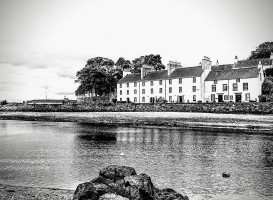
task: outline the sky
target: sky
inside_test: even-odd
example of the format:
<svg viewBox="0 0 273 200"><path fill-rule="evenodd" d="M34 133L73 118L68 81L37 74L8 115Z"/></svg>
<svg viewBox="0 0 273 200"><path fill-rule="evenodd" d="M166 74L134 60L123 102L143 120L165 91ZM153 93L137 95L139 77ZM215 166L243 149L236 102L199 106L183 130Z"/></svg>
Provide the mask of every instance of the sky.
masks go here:
<svg viewBox="0 0 273 200"><path fill-rule="evenodd" d="M269 0L0 0L0 100L6 100L10 102L20 102L35 99L61 99L65 96L71 99L76 99L74 93L77 87L75 83L76 72L83 68L88 59L99 56L112 59L115 63L119 57L131 60L144 55L153 54L160 54L165 65L171 60L181 62L183 67L196 66L204 56L209 56L214 65L218 59L220 64L233 63L234 55L238 56L239 60L246 59L250 54L260 44L267 41L273 41L273 19L272 15L273 1Z"/></svg>

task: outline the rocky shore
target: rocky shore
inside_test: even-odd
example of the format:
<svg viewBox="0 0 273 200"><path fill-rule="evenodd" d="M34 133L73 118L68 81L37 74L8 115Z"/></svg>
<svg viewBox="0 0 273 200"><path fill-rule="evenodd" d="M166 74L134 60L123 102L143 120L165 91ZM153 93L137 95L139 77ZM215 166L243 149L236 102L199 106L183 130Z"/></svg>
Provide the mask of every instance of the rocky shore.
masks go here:
<svg viewBox="0 0 273 200"><path fill-rule="evenodd" d="M71 200L74 192L73 190L56 189L52 188L45 188L33 187L15 186L0 184L0 199L3 200Z"/></svg>
<svg viewBox="0 0 273 200"><path fill-rule="evenodd" d="M106 125L129 126L138 127L159 127L177 128L199 130L230 132L240 132L273 134L273 115L257 115L235 114L198 113L180 112L0 112L0 120L15 120L38 121L63 122L74 122L87 123L97 125L103 124Z"/></svg>

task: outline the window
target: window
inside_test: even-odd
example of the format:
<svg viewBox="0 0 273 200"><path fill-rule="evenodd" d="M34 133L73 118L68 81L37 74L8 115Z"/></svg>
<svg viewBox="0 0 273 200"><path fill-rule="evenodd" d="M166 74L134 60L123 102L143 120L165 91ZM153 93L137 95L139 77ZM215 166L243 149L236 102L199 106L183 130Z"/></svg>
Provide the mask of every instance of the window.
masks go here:
<svg viewBox="0 0 273 200"><path fill-rule="evenodd" d="M172 79L169 79L169 85L173 84L172 83Z"/></svg>
<svg viewBox="0 0 273 200"><path fill-rule="evenodd" d="M162 93L162 88L159 88L159 93Z"/></svg>
<svg viewBox="0 0 273 200"><path fill-rule="evenodd" d="M134 82L134 87L137 87L137 82Z"/></svg>
<svg viewBox="0 0 273 200"><path fill-rule="evenodd" d="M230 101L233 101L233 95L230 95Z"/></svg>
<svg viewBox="0 0 273 200"><path fill-rule="evenodd" d="M142 102L145 102L145 97L142 97Z"/></svg>
<svg viewBox="0 0 273 200"><path fill-rule="evenodd" d="M227 91L228 87L227 89L227 84L223 84L223 91Z"/></svg>
<svg viewBox="0 0 273 200"><path fill-rule="evenodd" d="M193 77L193 83L196 83L196 77Z"/></svg>
<svg viewBox="0 0 273 200"><path fill-rule="evenodd" d="M172 102L172 96L169 96L169 102Z"/></svg>
<svg viewBox="0 0 273 200"><path fill-rule="evenodd" d="M145 94L145 89L142 89L142 94Z"/></svg>
<svg viewBox="0 0 273 200"><path fill-rule="evenodd" d="M120 84L120 88L122 88L122 84Z"/></svg>
<svg viewBox="0 0 273 200"><path fill-rule="evenodd" d="M137 89L134 89L134 94L137 94Z"/></svg>
<svg viewBox="0 0 273 200"><path fill-rule="evenodd" d="M237 78L236 81L237 83L240 82L240 78Z"/></svg>
<svg viewBox="0 0 273 200"><path fill-rule="evenodd" d="M159 85L162 85L162 80L159 80Z"/></svg>
<svg viewBox="0 0 273 200"><path fill-rule="evenodd" d="M129 83L127 83L127 87L129 87Z"/></svg>
<svg viewBox="0 0 273 200"><path fill-rule="evenodd" d="M196 101L196 95L193 95L193 101Z"/></svg>
<svg viewBox="0 0 273 200"><path fill-rule="evenodd" d="M151 88L151 94L153 94L153 88Z"/></svg>
<svg viewBox="0 0 273 200"><path fill-rule="evenodd" d="M169 87L169 93L172 93L172 87Z"/></svg>
<svg viewBox="0 0 273 200"><path fill-rule="evenodd" d="M193 92L196 92L196 86L193 86L192 88Z"/></svg>
<svg viewBox="0 0 273 200"><path fill-rule="evenodd" d="M151 80L150 85L153 86L153 81L152 82Z"/></svg>
<svg viewBox="0 0 273 200"><path fill-rule="evenodd" d="M182 87L179 87L179 93L182 93Z"/></svg>
<svg viewBox="0 0 273 200"><path fill-rule="evenodd" d="M179 78L179 84L182 84L182 78Z"/></svg>
<svg viewBox="0 0 273 200"><path fill-rule="evenodd" d="M245 96L246 101L250 101L250 93L246 93Z"/></svg>
<svg viewBox="0 0 273 200"><path fill-rule="evenodd" d="M248 83L243 83L243 90L246 91L248 90Z"/></svg>
<svg viewBox="0 0 273 200"><path fill-rule="evenodd" d="M233 91L237 91L238 90L238 86L237 83L233 83Z"/></svg>
<svg viewBox="0 0 273 200"><path fill-rule="evenodd" d="M228 95L224 95L224 100L228 100Z"/></svg>
<svg viewBox="0 0 273 200"><path fill-rule="evenodd" d="M122 95L122 90L120 90L120 95Z"/></svg>
<svg viewBox="0 0 273 200"><path fill-rule="evenodd" d="M212 92L216 92L216 85L212 85Z"/></svg>
<svg viewBox="0 0 273 200"><path fill-rule="evenodd" d="M127 95L129 95L129 90L127 90Z"/></svg>
<svg viewBox="0 0 273 200"><path fill-rule="evenodd" d="M214 84L217 84L217 80L214 80Z"/></svg>
<svg viewBox="0 0 273 200"><path fill-rule="evenodd" d="M142 86L145 86L145 82L142 82Z"/></svg>
<svg viewBox="0 0 273 200"><path fill-rule="evenodd" d="M122 98L120 98L120 103L122 100Z"/></svg>
<svg viewBox="0 0 273 200"><path fill-rule="evenodd" d="M214 102L215 102L215 94L211 94L211 101Z"/></svg>
<svg viewBox="0 0 273 200"><path fill-rule="evenodd" d="M134 97L134 102L137 102L137 97Z"/></svg>

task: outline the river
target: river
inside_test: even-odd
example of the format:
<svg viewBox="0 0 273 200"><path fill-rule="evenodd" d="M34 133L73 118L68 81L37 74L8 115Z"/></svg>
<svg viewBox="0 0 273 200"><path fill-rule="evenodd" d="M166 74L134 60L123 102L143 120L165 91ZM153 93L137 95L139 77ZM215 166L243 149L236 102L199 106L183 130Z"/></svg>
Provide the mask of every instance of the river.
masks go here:
<svg viewBox="0 0 273 200"><path fill-rule="evenodd" d="M95 178L98 174L100 169L111 164L125 165L134 167L138 173L148 173L157 187L162 188L169 187L189 196L191 200L204 199L241 199L251 197L255 199L273 199L273 135L267 134L250 134L204 132L198 131L161 128L140 128L109 126L93 126L86 124L70 122L39 122L8 120L0 120L0 183L14 185L61 188L74 190L78 184ZM222 177L222 172L227 172L231 175L228 179Z"/></svg>

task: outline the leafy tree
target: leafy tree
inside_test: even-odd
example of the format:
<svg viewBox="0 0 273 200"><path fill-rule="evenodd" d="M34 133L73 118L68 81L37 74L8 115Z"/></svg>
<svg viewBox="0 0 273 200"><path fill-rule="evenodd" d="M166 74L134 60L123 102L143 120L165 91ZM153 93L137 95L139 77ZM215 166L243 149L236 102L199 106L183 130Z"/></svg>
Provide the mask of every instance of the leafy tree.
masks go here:
<svg viewBox="0 0 273 200"><path fill-rule="evenodd" d="M107 94L112 91L116 86L116 85L111 77L114 72L114 63L111 59L99 57L95 57L88 60L84 68L83 68L79 71L76 74L77 78L76 82L80 83L80 84L75 92L76 96L83 95L88 95L89 97L93 94L95 94L95 96L100 95Z"/></svg>
<svg viewBox="0 0 273 200"><path fill-rule="evenodd" d="M8 103L7 100L3 100L3 102L2 100L0 104L2 105L6 105Z"/></svg>
<svg viewBox="0 0 273 200"><path fill-rule="evenodd" d="M267 68L265 71L265 75L266 77L271 76L273 76L273 68Z"/></svg>
<svg viewBox="0 0 273 200"><path fill-rule="evenodd" d="M156 71L158 70L165 69L165 66L162 64L161 57L159 54L155 55L153 54L149 54L151 55L140 56L142 57L137 58L132 61L133 63L133 71L136 72L140 72L140 68L141 68L143 64L145 64L153 66Z"/></svg>
<svg viewBox="0 0 273 200"><path fill-rule="evenodd" d="M256 46L256 50L251 52L251 54L248 59L252 59L265 58L269 58L271 54L272 51L273 53L273 42L265 42L261 44L257 47Z"/></svg>
<svg viewBox="0 0 273 200"><path fill-rule="evenodd" d="M262 94L265 95L272 96L273 94L273 76L268 76L270 77L266 77L262 85Z"/></svg>
<svg viewBox="0 0 273 200"><path fill-rule="evenodd" d="M121 70L128 68L126 69L131 69L132 67L132 63L128 60L126 60L122 57L120 57L115 64L115 67L116 65L119 69L123 69Z"/></svg>

